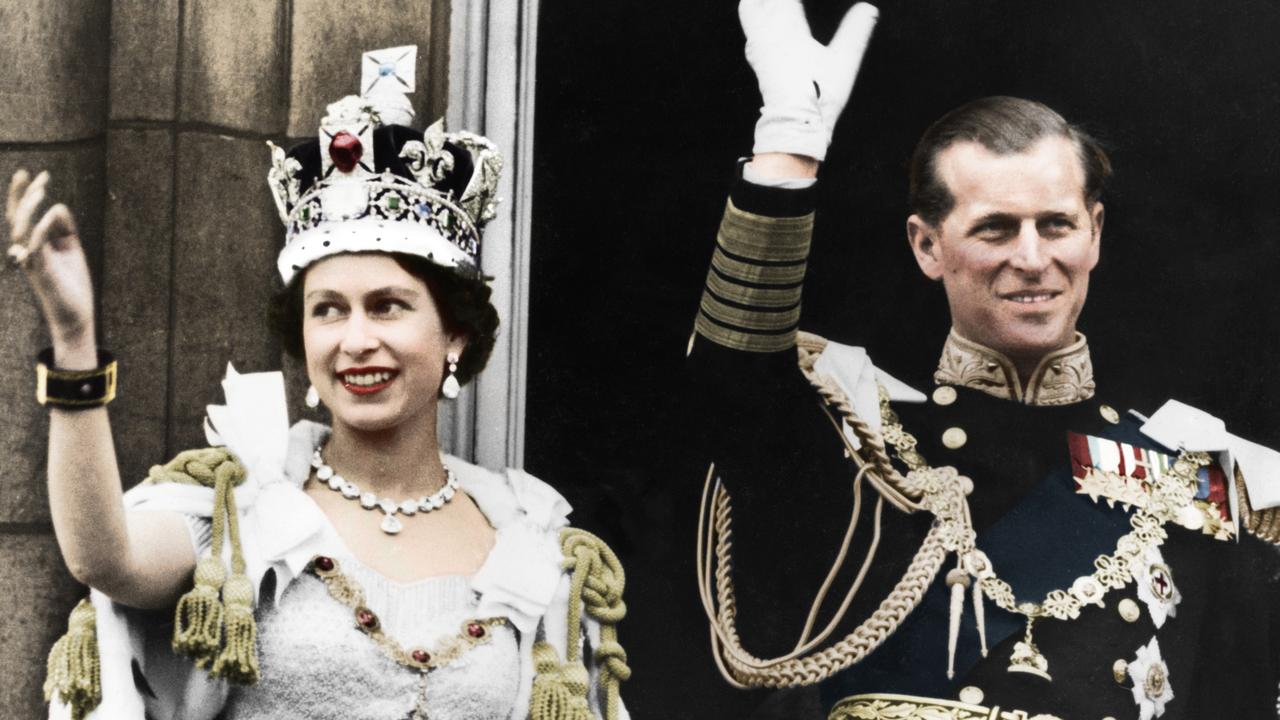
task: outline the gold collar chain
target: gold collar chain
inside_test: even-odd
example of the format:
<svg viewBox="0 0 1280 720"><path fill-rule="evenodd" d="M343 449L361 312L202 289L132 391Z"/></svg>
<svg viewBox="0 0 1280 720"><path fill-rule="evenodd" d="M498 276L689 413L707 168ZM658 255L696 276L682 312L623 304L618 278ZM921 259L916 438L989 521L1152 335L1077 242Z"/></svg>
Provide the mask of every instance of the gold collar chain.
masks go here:
<svg viewBox="0 0 1280 720"><path fill-rule="evenodd" d="M906 479L908 493L920 493L922 506L937 518L946 547L957 555L960 571L976 579L982 592L974 594L977 604L985 594L1004 610L1027 617L1025 640L1016 644L1010 670L1035 674L1049 679L1047 664L1032 640L1032 624L1039 619L1076 620L1085 605L1103 606L1103 598L1109 590L1122 588L1133 580L1133 568L1152 549L1160 546L1167 537L1164 525L1177 519L1179 511L1194 499L1198 469L1211 463L1208 453L1181 451L1167 475L1151 477L1149 502L1137 508L1130 518L1131 530L1117 540L1115 552L1095 558L1093 574L1077 577L1069 588L1052 590L1040 603L1018 600L1008 582L999 578L989 558L977 547L966 495L974 488L971 480L960 475L954 467L931 467L917 449L916 439L902 427L900 419L890 406L888 392L881 386L879 391L883 438L909 470ZM961 584L968 578L956 579Z"/></svg>
<svg viewBox="0 0 1280 720"><path fill-rule="evenodd" d="M441 638L431 651L421 647L406 648L384 632L380 620L374 612L366 606L363 590L357 582L342 572L336 559L326 556L315 556L307 568L323 581L331 596L352 610L356 627L370 637L384 655L400 665L420 672L415 708L409 717L413 720L427 720L427 676L432 671L446 666L477 645L489 642L492 637L492 627L507 623L505 618L470 619L463 621L458 633Z"/></svg>

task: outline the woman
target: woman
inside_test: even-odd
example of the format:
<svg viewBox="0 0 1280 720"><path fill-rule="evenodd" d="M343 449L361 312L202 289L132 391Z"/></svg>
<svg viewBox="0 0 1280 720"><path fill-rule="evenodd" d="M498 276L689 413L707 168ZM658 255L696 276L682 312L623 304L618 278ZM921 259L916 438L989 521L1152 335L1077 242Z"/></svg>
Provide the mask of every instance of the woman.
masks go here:
<svg viewBox="0 0 1280 720"><path fill-rule="evenodd" d="M312 384L306 404L327 406L333 428L305 421L287 429L280 373L227 374L225 406L211 407L206 429L216 448L184 453L123 495L105 406L114 394L115 362L96 348L91 281L70 210L56 204L36 222L50 176L18 171L9 189L10 258L24 267L54 340L38 368L39 399L50 406L49 488L55 530L70 573L93 589L92 600L73 611L70 633L52 651L47 689L56 716L184 718L626 718L616 688L629 672L612 626L622 616L622 574L612 553L590 535L566 528L569 506L553 489L521 471L490 472L441 453L435 428L439 401L483 369L498 322L479 265L479 227L491 217L500 159L489 141L467 133L445 134L438 122L424 134L405 127L413 117L405 96L387 89L406 61L379 62L375 51L365 94L331 104L317 141L274 153L269 181L288 234L278 264L285 286L272 310L284 346L304 360Z"/></svg>

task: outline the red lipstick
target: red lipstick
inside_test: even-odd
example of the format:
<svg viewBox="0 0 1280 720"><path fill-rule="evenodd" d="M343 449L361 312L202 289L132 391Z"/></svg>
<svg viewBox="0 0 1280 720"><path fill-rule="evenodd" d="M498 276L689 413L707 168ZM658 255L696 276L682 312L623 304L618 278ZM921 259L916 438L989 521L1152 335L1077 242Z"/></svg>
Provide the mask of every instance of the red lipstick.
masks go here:
<svg viewBox="0 0 1280 720"><path fill-rule="evenodd" d="M394 369L382 367L360 367L344 369L337 374L344 388L353 394L361 396L370 395L379 392L389 386L395 379L398 374Z"/></svg>

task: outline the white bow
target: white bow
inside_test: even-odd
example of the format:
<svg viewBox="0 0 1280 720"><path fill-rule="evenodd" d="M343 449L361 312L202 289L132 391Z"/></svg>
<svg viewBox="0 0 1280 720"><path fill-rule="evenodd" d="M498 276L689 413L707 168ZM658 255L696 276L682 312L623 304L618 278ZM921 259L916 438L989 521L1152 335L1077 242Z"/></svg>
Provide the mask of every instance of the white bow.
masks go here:
<svg viewBox="0 0 1280 720"><path fill-rule="evenodd" d="M874 366L864 348L845 345L829 341L814 365L815 371L831 378L841 389L860 418L877 431L881 428L878 384L884 386L891 401L911 402L918 403L927 401L925 395ZM855 448L861 446L849 426L845 423L842 430Z"/></svg>
<svg viewBox="0 0 1280 720"><path fill-rule="evenodd" d="M229 362L226 377L221 381L227 405L208 405L205 425L206 438L212 445L225 445L245 467L253 484L260 487L272 482L283 480L285 459L287 454L289 426L283 376L281 372L239 374Z"/></svg>

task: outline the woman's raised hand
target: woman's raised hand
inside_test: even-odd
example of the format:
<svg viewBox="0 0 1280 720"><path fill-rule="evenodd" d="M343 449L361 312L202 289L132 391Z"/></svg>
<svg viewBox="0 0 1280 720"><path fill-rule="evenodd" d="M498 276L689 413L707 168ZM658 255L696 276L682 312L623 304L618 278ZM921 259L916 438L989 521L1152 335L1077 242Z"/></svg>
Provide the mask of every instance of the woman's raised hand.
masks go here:
<svg viewBox="0 0 1280 720"><path fill-rule="evenodd" d="M837 121L849 97L879 12L869 3L859 2L848 11L830 43L825 46L813 39L800 0L740 0L739 15L746 38L746 57L757 77L763 101L760 120L756 124L754 154L786 153L823 161Z"/></svg>
<svg viewBox="0 0 1280 720"><path fill-rule="evenodd" d="M32 178L29 172L20 168L11 179L7 199L6 214L11 244L7 252L10 262L22 266L41 306L56 351L64 349L84 350L94 345L93 289L88 265L71 212L64 204L54 204L36 222L36 214L45 198L50 177L47 170Z"/></svg>

